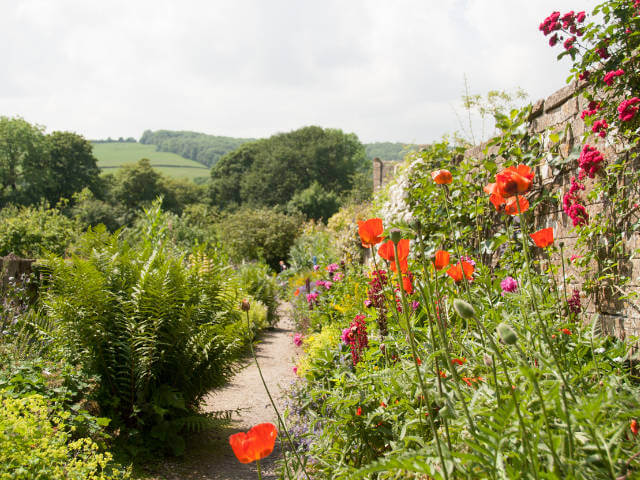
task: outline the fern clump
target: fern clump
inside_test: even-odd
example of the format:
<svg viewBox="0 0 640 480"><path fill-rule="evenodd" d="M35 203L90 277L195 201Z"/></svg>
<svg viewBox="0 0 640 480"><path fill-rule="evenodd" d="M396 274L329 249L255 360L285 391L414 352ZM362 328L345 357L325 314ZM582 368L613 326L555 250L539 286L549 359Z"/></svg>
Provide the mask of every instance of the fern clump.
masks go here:
<svg viewBox="0 0 640 480"><path fill-rule="evenodd" d="M234 371L234 361L247 339L246 327L236 308L237 291L227 283L230 268L208 258L192 255L188 260L153 232L134 247L123 240L119 234L109 235L99 228L84 235L76 254L70 260L52 256L45 262L50 272L50 285L43 295L43 302L47 315L54 324L55 345L68 361L82 365L88 373L99 375L100 381L95 394L102 415L112 418L114 426L130 446L138 444L149 448L169 446L176 455L184 450L183 432L201 428L208 420L198 415L198 409L208 390L224 384Z"/></svg>

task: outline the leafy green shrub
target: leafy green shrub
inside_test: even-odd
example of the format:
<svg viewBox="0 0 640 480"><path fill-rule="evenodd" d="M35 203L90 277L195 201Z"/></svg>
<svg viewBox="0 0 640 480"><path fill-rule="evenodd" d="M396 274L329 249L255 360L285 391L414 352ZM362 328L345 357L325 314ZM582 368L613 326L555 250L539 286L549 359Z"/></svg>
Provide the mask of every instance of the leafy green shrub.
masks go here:
<svg viewBox="0 0 640 480"><path fill-rule="evenodd" d="M266 308L266 320L269 325L273 325L278 321L277 313L278 301L277 297L278 291L278 286L275 277L264 264L246 264L241 266L238 271L238 278L241 286L246 291L254 298L262 303Z"/></svg>
<svg viewBox="0 0 640 480"><path fill-rule="evenodd" d="M316 224L312 221L305 224L302 234L297 237L289 253L289 262L292 268L296 270L303 269L309 269L313 267L315 258L316 265L327 265L337 259L337 252L333 244L330 232L320 224Z"/></svg>
<svg viewBox="0 0 640 480"><path fill-rule="evenodd" d="M51 256L46 262L50 272L50 286L43 294L44 306L55 327L52 333L62 353L70 362L82 364L85 370L100 377L100 383L95 393L102 414L110 417L130 444L152 449L160 447L169 448L178 455L184 450L183 432L201 427L207 422L195 413L209 389L223 385L233 372L233 361L242 345L246 329L236 308L236 298L226 284L229 269L213 261L194 256L188 263L162 240L162 225L152 224L145 241L131 247L117 235L107 236L103 230L90 231L82 238L77 254L70 261Z"/></svg>
<svg viewBox="0 0 640 480"><path fill-rule="evenodd" d="M236 262L262 260L275 270L278 266L279 260L287 258L290 249L300 229L302 218L298 216L292 216L281 213L274 209L266 208L258 209L245 209L229 215L220 222L220 237L223 241L224 248L228 251L232 260Z"/></svg>
<svg viewBox="0 0 640 480"><path fill-rule="evenodd" d="M12 253L24 257L41 257L48 251L62 256L78 235L81 229L79 223L64 216L57 209L49 208L45 203L38 206L22 207L8 207L0 211L0 223L2 227L0 231L0 257Z"/></svg>
<svg viewBox="0 0 640 480"><path fill-rule="evenodd" d="M73 427L68 425L69 412L49 408L47 401L43 396L36 394L15 398L0 391L0 406L4 414L0 417L0 479L29 480L40 478L53 479L86 479L103 480L129 478L129 474L115 465L109 452L101 453L98 444L89 438L73 438Z"/></svg>
<svg viewBox="0 0 640 480"><path fill-rule="evenodd" d="M293 212L298 211L302 213L309 219L319 220L322 219L326 220L338 210L340 202L336 193L327 191L321 186L319 182L314 181L309 187L293 195L287 204L287 209Z"/></svg>

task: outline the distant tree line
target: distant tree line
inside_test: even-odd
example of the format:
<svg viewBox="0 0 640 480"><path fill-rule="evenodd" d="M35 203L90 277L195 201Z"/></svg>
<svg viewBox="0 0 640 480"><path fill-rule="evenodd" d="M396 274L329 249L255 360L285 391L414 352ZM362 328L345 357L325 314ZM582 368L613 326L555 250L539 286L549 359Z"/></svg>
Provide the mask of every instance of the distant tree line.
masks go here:
<svg viewBox="0 0 640 480"><path fill-rule="evenodd" d="M255 140L251 139L236 138L210 135L201 133L186 131L180 131L160 130L156 131L146 130L140 139L140 143L156 145L158 151L174 153L203 164L210 167L216 164L222 156L231 151L235 150L243 144Z"/></svg>
<svg viewBox="0 0 640 480"><path fill-rule="evenodd" d="M366 154L367 158L371 160L376 157L386 161L401 161L408 152L417 150L417 145L388 142L376 142L372 143L364 144Z"/></svg>
<svg viewBox="0 0 640 480"><path fill-rule="evenodd" d="M124 138L125 137L120 137L117 139L112 139L110 136L106 139L90 140L91 143L96 143L94 144L103 143L137 143L137 141L134 137L130 137Z"/></svg>

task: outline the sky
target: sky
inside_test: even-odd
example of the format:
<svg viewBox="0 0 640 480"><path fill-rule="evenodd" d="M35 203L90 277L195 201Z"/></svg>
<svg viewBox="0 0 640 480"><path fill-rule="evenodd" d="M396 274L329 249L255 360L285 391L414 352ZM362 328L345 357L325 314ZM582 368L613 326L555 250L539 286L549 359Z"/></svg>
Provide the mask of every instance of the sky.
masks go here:
<svg viewBox="0 0 640 480"><path fill-rule="evenodd" d="M537 27L551 11L590 10L599 2L591 0L322 0L99 0L4 0L0 2L0 116L18 116L52 130L70 130L91 139L141 136L145 129L191 130L216 135L259 138L313 124L357 134L362 142L388 141L425 144L459 129L466 77L470 92L484 95L490 90L524 89L532 102L564 86L570 67L569 60L555 60L562 47L551 48Z"/></svg>

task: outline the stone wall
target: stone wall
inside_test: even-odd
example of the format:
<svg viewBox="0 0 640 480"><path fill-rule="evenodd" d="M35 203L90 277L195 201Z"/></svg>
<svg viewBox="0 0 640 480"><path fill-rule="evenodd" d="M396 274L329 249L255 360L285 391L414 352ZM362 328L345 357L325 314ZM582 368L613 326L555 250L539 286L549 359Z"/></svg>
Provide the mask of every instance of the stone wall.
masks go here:
<svg viewBox="0 0 640 480"><path fill-rule="evenodd" d="M575 95L576 91L581 85L573 83L534 104L529 120L529 131L533 134L543 134L546 149L551 147L550 133L567 132L561 136L560 154L566 158L574 148L581 148L585 125L579 114L586 108L586 101L580 96ZM611 285L609 290L598 292L591 298L580 298L590 317L597 313L606 331L620 336L631 335L640 335L640 300L632 298L623 302L615 300L620 295L610 292L617 289L615 285ZM571 219L563 212L561 203L555 207L548 207L543 211L536 211L536 228L554 227L555 245L564 244L564 258L582 254L576 248L577 237ZM537 167L535 188L544 188L560 194L560 198L569 189L571 176L577 173L577 161L569 173L555 177L549 165L543 164ZM621 265L622 270L631 278L631 284L624 287L626 292L640 292L640 258L636 253L626 265ZM569 280L567 288L569 296L574 288L580 290L584 281L578 269L565 262L566 276ZM613 147L596 138L589 138L589 144L598 148L603 153L606 162L618 154ZM496 154L497 149L486 149L486 145L480 145L467 150L465 157L481 159L486 155ZM627 235L625 248L630 252L640 249L640 237L637 233ZM602 199L585 204L590 217L603 209ZM383 175L376 176L376 164L374 160L374 188L378 188L384 183L376 183ZM561 264L560 253L558 251L551 259L557 265ZM591 264L591 275L599 275L597 264ZM587 178L585 184L588 192L593 184L593 180ZM594 238L594 248L605 239ZM640 221L640 214L635 210L636 219Z"/></svg>
<svg viewBox="0 0 640 480"><path fill-rule="evenodd" d="M374 192L387 183L395 176L396 166L401 162L388 161L384 161L377 157L373 159L373 188Z"/></svg>

